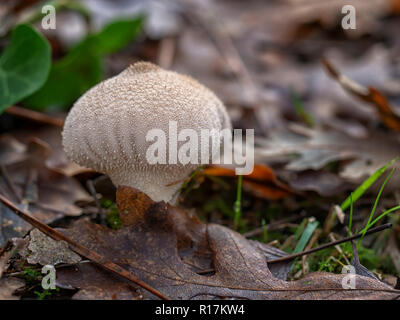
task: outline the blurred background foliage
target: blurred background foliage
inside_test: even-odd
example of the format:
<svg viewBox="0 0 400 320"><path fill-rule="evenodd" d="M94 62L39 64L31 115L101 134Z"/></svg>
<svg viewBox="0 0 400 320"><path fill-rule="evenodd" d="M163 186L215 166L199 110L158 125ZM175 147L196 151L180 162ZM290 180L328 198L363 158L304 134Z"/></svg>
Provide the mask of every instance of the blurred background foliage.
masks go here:
<svg viewBox="0 0 400 320"><path fill-rule="evenodd" d="M58 117L58 131L45 128L41 131L9 113L10 108L0 118L0 131L10 133L26 144L33 135L49 143L52 154L51 163L84 186L94 173L76 170L66 159L59 140L63 117L76 100L86 91L102 80L118 74L130 64L140 60L152 61L164 68L191 75L213 90L226 105L235 128L254 128L256 133L257 161L265 166L265 173L244 178L240 216L235 212L236 178L225 174L204 172L191 181L182 194L182 205L195 209L201 220L227 225L248 237L259 240L291 253L347 236L349 201L343 202L367 178L399 154L400 58L400 0L394 0L248 0L58 0L52 1L30 0L0 2L0 113L14 104ZM400 220L398 212L391 212L378 223L391 222L394 228L366 238L359 250L360 262L378 274L386 273L393 275L400 273ZM365 189L354 206L353 231L359 231L367 225L372 211L376 216L399 204L399 189L400 177L396 172L390 179L375 210L370 210L386 174L375 178ZM310 271L340 272L342 265L348 264L352 256L351 246L346 244L336 248L328 248L296 262L292 269L292 277L298 278ZM112 185L109 181L106 190L97 185L110 227L119 227L114 201ZM344 30L341 26L342 6L350 3L357 9L357 30ZM41 20L45 15L40 10L46 3L56 7L57 29L42 29ZM8 136L4 138L3 149L21 150L21 146ZM335 70L337 78L330 77L320 62L324 57L333 63L324 64ZM379 91L380 104L368 94L371 87ZM331 214L333 205L342 203L342 215ZM347 87L339 82L345 76L347 81L354 86ZM86 213L95 210L92 205L82 210ZM399 160L390 166L400 168ZM32 131L16 132L27 127Z"/></svg>
<svg viewBox="0 0 400 320"><path fill-rule="evenodd" d="M109 23L96 32L89 32L77 43L65 49L61 57L51 58L49 41L28 24L19 24L11 29L7 36L11 33L10 43L3 51L0 60L0 73L2 86L0 91L1 111L14 103L19 102L26 107L41 111L52 109L60 110L67 109L86 91L105 78L104 67L104 57L120 50L133 41L140 32L144 16L137 16L129 19L125 18L113 21ZM86 20L89 14L80 7L78 12L76 2L52 1L48 3L53 5L56 10L72 10L81 14ZM34 11L31 18L25 19L33 23L41 20L45 15Z"/></svg>

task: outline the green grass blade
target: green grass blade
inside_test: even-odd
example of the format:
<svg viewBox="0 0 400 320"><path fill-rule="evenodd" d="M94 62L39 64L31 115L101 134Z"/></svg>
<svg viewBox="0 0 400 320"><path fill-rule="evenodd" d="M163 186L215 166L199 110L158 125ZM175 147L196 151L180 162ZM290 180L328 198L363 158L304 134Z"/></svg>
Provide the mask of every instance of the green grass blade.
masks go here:
<svg viewBox="0 0 400 320"><path fill-rule="evenodd" d="M311 237L317 227L319 223L319 222L315 220L316 221L310 221L307 225L300 239L297 244L295 249L293 252L293 253L297 253L303 251Z"/></svg>
<svg viewBox="0 0 400 320"><path fill-rule="evenodd" d="M304 218L301 223L300 223L296 229L294 236L294 239L298 241L299 240L307 225L308 218Z"/></svg>
<svg viewBox="0 0 400 320"><path fill-rule="evenodd" d="M350 211L349 223L348 230L348 236L350 236L352 231L352 227L353 211L353 195L351 192L350 197L350 204L351 202Z"/></svg>
<svg viewBox="0 0 400 320"><path fill-rule="evenodd" d="M310 127L314 127L315 122L312 116L306 111L300 98L294 90L295 89L291 89L291 98L297 114L303 122Z"/></svg>
<svg viewBox="0 0 400 320"><path fill-rule="evenodd" d="M395 211L400 210L400 205L398 206L396 206L390 209L389 209L380 215L366 226L366 227L359 232L365 234L368 230L369 229L380 220L386 216L386 215Z"/></svg>
<svg viewBox="0 0 400 320"><path fill-rule="evenodd" d="M376 171L361 184L352 194L353 202L356 202L365 192L387 169L389 167L396 161L397 161L398 157L396 157L385 165ZM349 207L351 203L351 199L349 195L341 205L342 212L343 211L344 211Z"/></svg>
<svg viewBox="0 0 400 320"><path fill-rule="evenodd" d="M241 207L242 189L242 180L243 176L239 174L238 178L237 195L236 200L234 204L234 228L237 229L241 215Z"/></svg>
<svg viewBox="0 0 400 320"><path fill-rule="evenodd" d="M386 184L394 173L395 169L393 168L392 170L386 178L380 189L375 201L374 205L370 214L367 224L367 226L369 226L373 217L380 198L384 188ZM361 243L364 237L367 230L365 228L360 239L357 243Z"/></svg>

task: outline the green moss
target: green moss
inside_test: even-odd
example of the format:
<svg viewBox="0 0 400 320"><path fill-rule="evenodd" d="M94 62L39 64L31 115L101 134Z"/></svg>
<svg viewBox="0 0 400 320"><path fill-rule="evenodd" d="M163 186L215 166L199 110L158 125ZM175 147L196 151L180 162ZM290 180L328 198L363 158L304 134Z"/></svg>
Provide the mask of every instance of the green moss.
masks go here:
<svg viewBox="0 0 400 320"><path fill-rule="evenodd" d="M41 272L30 267L26 267L21 273L21 275L25 281L27 286L33 286L39 284L37 283L41 281L42 276Z"/></svg>
<svg viewBox="0 0 400 320"><path fill-rule="evenodd" d="M122 227L122 223L117 207L115 203L109 200L102 200L101 202L101 206L106 209L106 214L105 212L107 224L111 229L121 229Z"/></svg>

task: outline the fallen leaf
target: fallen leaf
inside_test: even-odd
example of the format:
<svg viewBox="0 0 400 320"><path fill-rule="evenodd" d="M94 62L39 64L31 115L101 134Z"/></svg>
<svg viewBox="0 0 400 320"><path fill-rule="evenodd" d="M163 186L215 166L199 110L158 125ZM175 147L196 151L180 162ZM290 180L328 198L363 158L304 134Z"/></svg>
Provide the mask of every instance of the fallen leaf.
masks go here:
<svg viewBox="0 0 400 320"><path fill-rule="evenodd" d="M345 275L338 275L326 273L313 273L298 281L288 282L274 277L268 267L264 252L257 248L241 235L225 227L213 224L205 225L199 222L197 218L177 208L163 202L156 203L144 194L128 187L120 187L117 192L117 203L124 226L121 230L115 230L83 220L77 221L72 228L62 231L65 235L127 269L171 299L219 299L223 298L246 299L395 299L400 296L400 292L381 282L361 276L356 277L356 290L342 290L342 280ZM209 262L214 272L202 276L200 270L194 271L193 266L185 263L186 257L193 255L192 262ZM150 293L138 289L143 298L155 298ZM96 290L91 290L91 298L95 298ZM78 272L76 277L83 277Z"/></svg>
<svg viewBox="0 0 400 320"><path fill-rule="evenodd" d="M291 171L320 170L328 164L335 161L343 161L339 172L339 176L351 182L358 182L362 178L370 175L378 169L399 155L400 145L399 136L395 135L388 135L383 132L378 131L364 139L351 137L341 132L326 128L319 128L311 129L296 125L292 125L290 131L286 130L275 132L267 139L258 139L259 147L254 151L257 162L274 161L287 162L286 169ZM395 167L399 165L395 163ZM391 182L395 181L396 177Z"/></svg>
<svg viewBox="0 0 400 320"><path fill-rule="evenodd" d="M376 280L380 280L374 275L374 273L369 270L364 266L360 263L359 256L357 250L356 245L354 241L352 241L352 246L353 254L352 265L355 269L356 274L371 278Z"/></svg>
<svg viewBox="0 0 400 320"><path fill-rule="evenodd" d="M321 170L321 171L306 170L306 171L297 172L293 172L289 177L289 186L293 189L297 191L314 191L322 196L327 197L331 196L336 195L344 191L351 189L351 185L342 178L335 174L328 171Z"/></svg>
<svg viewBox="0 0 400 320"><path fill-rule="evenodd" d="M264 254L267 261L273 260L287 256L289 254L277 248L273 247L261 242L253 240L248 240L250 244L254 246L258 250L259 250ZM289 273L292 265L292 261L288 260L288 261L279 262L270 264L268 267L271 272L273 276L281 280L286 280Z"/></svg>
<svg viewBox="0 0 400 320"><path fill-rule="evenodd" d="M56 285L61 288L68 289L80 289L73 297L73 299L80 300L132 300L141 299L141 296L135 287L122 280L113 274L91 263L85 263L70 267L65 267L57 269Z"/></svg>

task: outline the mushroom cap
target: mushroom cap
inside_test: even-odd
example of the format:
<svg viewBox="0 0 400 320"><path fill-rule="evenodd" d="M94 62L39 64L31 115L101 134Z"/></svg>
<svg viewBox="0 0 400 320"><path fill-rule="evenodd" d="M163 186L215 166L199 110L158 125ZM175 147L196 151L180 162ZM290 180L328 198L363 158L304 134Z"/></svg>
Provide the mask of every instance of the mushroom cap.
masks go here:
<svg viewBox="0 0 400 320"><path fill-rule="evenodd" d="M220 130L231 127L229 117L223 104L214 93L190 77L166 70L148 62L139 62L132 65L118 75L102 82L92 88L81 97L74 105L67 116L62 134L64 150L69 158L80 165L107 174L116 186L125 185L136 188L147 194L155 201L171 201L174 195L188 175L202 164L149 164L146 158L146 151L153 142L146 142L146 135L150 129L160 129L164 131L167 139L166 154L169 160L169 121L176 121L178 132L183 129L193 129L200 135L201 129L213 129ZM178 147L184 142L178 142Z"/></svg>

